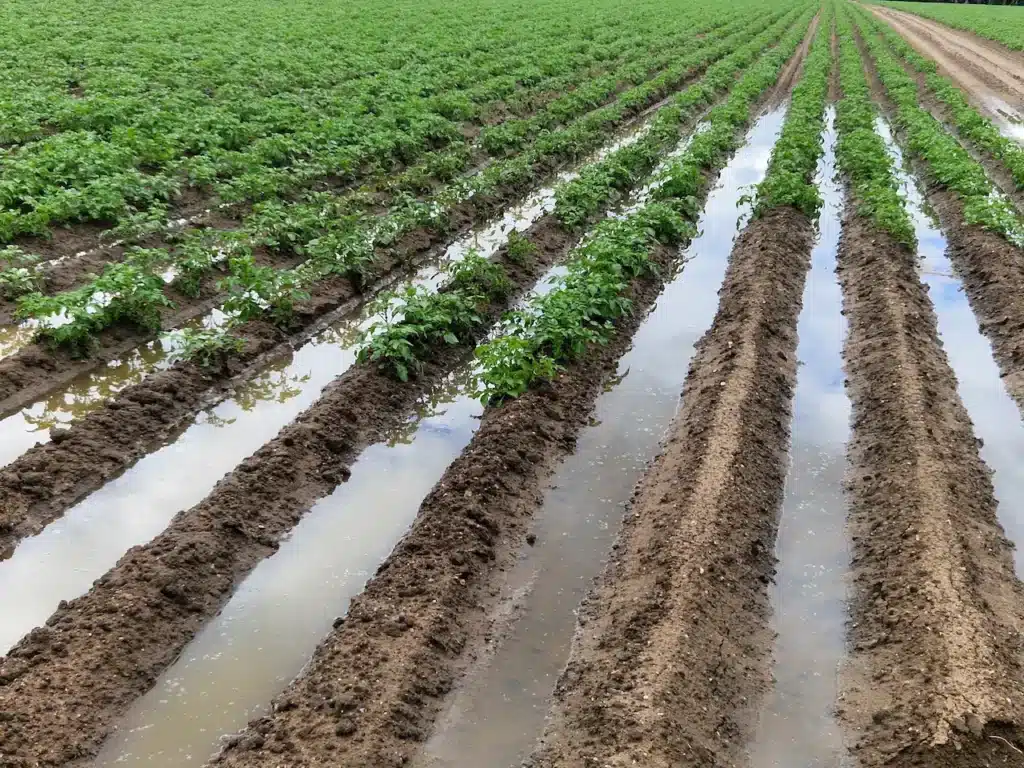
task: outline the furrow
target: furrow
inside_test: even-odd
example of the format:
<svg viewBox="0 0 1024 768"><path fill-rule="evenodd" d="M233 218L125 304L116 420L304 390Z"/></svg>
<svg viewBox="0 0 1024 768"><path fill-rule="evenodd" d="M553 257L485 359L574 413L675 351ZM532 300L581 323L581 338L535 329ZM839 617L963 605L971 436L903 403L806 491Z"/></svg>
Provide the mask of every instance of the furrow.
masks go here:
<svg viewBox="0 0 1024 768"><path fill-rule="evenodd" d="M1024 590L1014 576L1010 550L998 522L989 472L978 457L978 446L937 335L934 313L917 275L916 255L856 216L847 215L840 247L839 269L850 333L844 353L854 414L848 485L854 570L850 654L843 676L844 694L839 714L856 740L853 751L865 768L934 765L969 766L1018 764L1024 680L1020 629L1024 615Z"/></svg>

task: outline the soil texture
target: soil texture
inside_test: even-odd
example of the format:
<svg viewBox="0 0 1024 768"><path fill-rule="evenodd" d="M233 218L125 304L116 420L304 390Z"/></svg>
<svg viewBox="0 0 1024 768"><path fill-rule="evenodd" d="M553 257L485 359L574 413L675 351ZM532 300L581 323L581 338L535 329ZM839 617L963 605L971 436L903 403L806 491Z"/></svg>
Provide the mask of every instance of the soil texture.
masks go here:
<svg viewBox="0 0 1024 768"><path fill-rule="evenodd" d="M853 413L848 476L849 521L853 545L850 656L842 674L843 695L838 713L848 731L855 758L865 768L953 768L1022 765L1024 709L1024 588L1014 576L1010 545L998 523L989 471L981 461L970 421L957 393L957 382L941 348L934 313L918 275L916 256L858 216L847 214L839 250L839 272L849 330L844 354Z"/></svg>
<svg viewBox="0 0 1024 768"><path fill-rule="evenodd" d="M178 514L161 534L144 546L134 548L84 596L60 606L44 627L34 630L0 660L0 766L58 765L94 754L106 733L135 697L146 691L206 620L214 616L248 572L267 555L313 503L348 478L352 462L366 445L379 441L406 419L420 396L465 358L471 347L441 347L422 374L408 384L399 383L372 365L357 365L326 388L318 402L234 470L199 505ZM530 266L516 266L500 253L519 292L531 286L547 267L565 255L573 239L548 218L537 224L531 234L539 252ZM484 314L492 323L507 304L497 302ZM65 691L60 707L53 707L53 691Z"/></svg>
<svg viewBox="0 0 1024 768"><path fill-rule="evenodd" d="M714 323L699 344L682 395L682 405L662 451L637 488L607 570L584 605L567 669L558 683L550 726L529 764L535 768L613 766L731 765L742 760L742 750L754 733L759 698L769 689L771 642L769 588L775 570L774 545L787 467L791 404L796 378L796 327L813 239L813 226L804 214L784 207L747 226L733 250Z"/></svg>

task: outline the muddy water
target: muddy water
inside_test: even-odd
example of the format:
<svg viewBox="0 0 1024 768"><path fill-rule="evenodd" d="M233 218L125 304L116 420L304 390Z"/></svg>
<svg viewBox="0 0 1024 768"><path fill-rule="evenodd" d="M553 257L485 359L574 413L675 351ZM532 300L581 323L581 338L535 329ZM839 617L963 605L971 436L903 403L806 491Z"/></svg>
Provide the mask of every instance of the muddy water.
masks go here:
<svg viewBox="0 0 1024 768"><path fill-rule="evenodd" d="M990 345L981 332L959 278L946 255L946 240L927 211L925 203L912 177L903 169L901 153L887 125L879 120L878 130L885 138L890 152L901 169L900 182L908 202L918 239L922 281L928 286L930 297L936 312L939 332L948 360L958 379L958 390L974 426L976 436L982 441L980 456L993 472L992 480L996 498L999 503L998 516L1007 536L1016 546L1015 563L1018 576L1024 576L1024 464L1019 460L1024 453L1024 422L1016 405L1003 385Z"/></svg>
<svg viewBox="0 0 1024 768"><path fill-rule="evenodd" d="M819 163L817 182L825 203L819 218L820 235L813 252L798 327L798 376L794 399L791 458L776 548L779 565L772 591L773 627L778 635L774 650L774 687L763 705L756 737L749 751L752 768L781 768L791 766L842 766L844 745L833 714L837 693L837 670L845 651L846 579L849 563L842 484L851 407L843 386L842 347L845 334L841 294L835 271L841 223L842 189L835 175L834 109L828 108L823 160Z"/></svg>
<svg viewBox="0 0 1024 768"><path fill-rule="evenodd" d="M427 417L412 421L404 434L391 441L394 447L378 446L364 453L348 482L320 504L297 526L287 546L259 566L241 587L219 618L206 627L151 692L137 702L118 731L105 746L97 765L120 763L175 766L201 764L217 747L218 737L238 730L296 675L329 627L413 520L422 498L471 438L481 406L463 395L456 377ZM563 268L555 267L539 281L534 293L545 293ZM383 520L364 521L348 510L371 509L382 512ZM713 287L704 286L702 299L714 310ZM736 219L735 206L724 216L730 231ZM748 181L737 174L737 184ZM670 393L673 405L678 392ZM766 164L766 152L758 168Z"/></svg>
<svg viewBox="0 0 1024 768"><path fill-rule="evenodd" d="M694 345L713 320L720 286L741 216L748 210L738 202L746 187L762 177L784 113L780 109L759 121L709 197L700 225L702 233L687 250L685 266L666 288L657 305L638 331L632 348L620 362L618 373L597 403L594 423L580 435L576 451L558 470L534 523L535 544L525 550L508 578L496 616L501 631L446 708L422 761L423 765L503 768L520 765L542 730L553 686L565 663L575 625L575 610L604 562L619 525L625 503L675 413Z"/></svg>
<svg viewBox="0 0 1024 768"><path fill-rule="evenodd" d="M347 607L413 520L423 498L472 437L483 406L465 394L465 377L453 377L424 404L424 412L410 421L406 432L366 450L353 467L351 479L315 506L273 556L262 562L247 578L218 617L207 625L150 692L137 701L96 759L94 766L135 765L178 767L203 764L217 748L219 736L239 730L252 717L264 713L267 703L299 673L316 643L330 631L333 620L346 612Z"/></svg>

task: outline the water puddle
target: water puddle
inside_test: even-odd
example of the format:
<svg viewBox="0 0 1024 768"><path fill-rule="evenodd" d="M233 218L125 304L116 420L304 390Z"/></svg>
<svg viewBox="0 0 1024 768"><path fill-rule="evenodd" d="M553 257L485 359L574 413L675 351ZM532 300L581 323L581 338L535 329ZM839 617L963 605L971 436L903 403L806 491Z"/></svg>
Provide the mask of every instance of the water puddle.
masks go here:
<svg viewBox="0 0 1024 768"><path fill-rule="evenodd" d="M358 315L348 318L311 339L287 360L258 374L233 393L232 397L200 413L192 424L172 443L150 454L71 509L36 536L23 540L10 558L0 563L0 651L5 650L31 629L45 621L61 599L69 600L83 593L131 547L145 543L161 532L176 513L201 501L225 474L265 443L319 398L322 389L355 363L359 331L381 318L374 306L368 306ZM485 256L492 255L513 230L524 231L554 206L554 186L575 176L567 171L554 182L485 227L450 245L445 260L456 261L475 249ZM446 277L433 265L422 268L410 282L435 291ZM29 425L24 412L16 415ZM617 146L627 139L619 137Z"/></svg>
<svg viewBox="0 0 1024 768"><path fill-rule="evenodd" d="M30 448L50 440L50 427L69 424L99 408L118 392L141 381L153 372L168 368L181 347L181 331L172 330L100 368L77 377L65 388L0 421L0 467L9 464ZM450 244L441 262L456 262L473 250L489 257L505 242L512 231L522 232L553 209L555 187L576 177L579 169L602 159L612 152L639 141L649 131L651 119L634 125L589 157L575 169L561 173L550 186L541 189L521 204L508 209L497 219ZM243 410L252 411L259 403L258 393L266 393L265 401L281 404L288 399L300 397L308 390L315 394L328 382L312 370L306 354L308 347L321 348L328 344L339 344L350 347L357 342L360 329L370 322L364 315L355 322L341 323L326 330L296 352L291 361L276 362L237 398L244 400ZM12 325L10 340L0 328L0 359L10 343L12 353L31 338L31 330ZM435 265L428 265L418 271L409 283L435 290L444 278ZM354 355L346 355L341 369L335 356L317 354L316 360L338 376L351 364ZM225 415L212 408L200 420L223 426L235 423L237 415ZM195 320L190 326L213 327L223 323L225 316L219 309ZM251 448L236 459L235 463L251 453ZM269 384L279 380L283 385L277 389ZM224 473L232 464L226 464L220 469Z"/></svg>
<svg viewBox="0 0 1024 768"><path fill-rule="evenodd" d="M123 763L173 766L202 765L217 748L220 736L239 730L250 719L265 711L268 702L301 670L315 646L410 525L423 498L474 434L482 406L465 395L464 376L455 376L400 436L364 451L349 480L304 517L282 549L256 567L216 619L208 624L148 694L135 704L116 733L106 743L95 766ZM708 231L692 249L692 256L714 247L719 259L699 258L686 270L694 286L651 316L673 316L667 306L700 307L703 321L681 330L663 321L646 331L648 358L667 345L689 351L716 311L715 287L720 284L734 232L741 186L758 180L768 161L759 143L772 140L782 119L775 115L760 124L755 143L723 177L725 190L715 194L732 198L709 222ZM667 367L663 361L648 360L650 372L642 378L626 377L628 397L618 410L633 415L631 434L646 445L655 446L661 431L646 422L657 417L664 425L672 416L689 359L686 354ZM629 449L622 465L626 494L653 450ZM545 294L565 267L555 266L538 283L533 293ZM622 365L641 362L635 352ZM574 604L567 607L570 634ZM653 400L660 405L644 418ZM607 546L594 551L598 562Z"/></svg>
<svg viewBox="0 0 1024 768"><path fill-rule="evenodd" d="M911 175L903 171L902 153L893 140L888 126L880 120L878 126L899 169L901 185L906 196L918 239L922 281L926 284L936 313L939 334L949 362L957 377L958 390L974 426L976 436L982 440L981 457L993 472L992 480L996 499L999 503L998 517L1009 539L1016 545L1015 564L1018 576L1024 575L1024 466L1019 459L1024 453L1024 423L1019 410L1003 385L990 345L981 332L961 283L946 254L946 240L929 214L924 200Z"/></svg>
<svg viewBox="0 0 1024 768"><path fill-rule="evenodd" d="M425 765L503 768L520 765L541 733L555 682L565 664L576 622L576 609L601 569L618 530L623 509L675 413L695 343L712 323L718 302L718 294L741 217L750 212L738 201L747 187L762 178L785 112L779 109L759 120L711 193L700 222L701 233L686 251L685 267L667 286L657 305L638 330L631 350L620 361L617 374L597 403L594 421L580 436L576 451L559 469L534 522L535 544L522 553L503 590L505 632L491 652L473 669L450 702L426 748Z"/></svg>
<svg viewBox="0 0 1024 768"><path fill-rule="evenodd" d="M451 377L392 441L367 448L353 467L351 479L313 507L275 554L260 563L240 586L223 611L206 625L151 691L138 700L102 749L93 766L141 764L171 768L204 764L217 748L220 736L240 730L249 719L265 713L270 700L299 673L317 643L330 632L333 620L346 612L348 605L411 524L424 497L475 433L482 406L466 394L466 375Z"/></svg>
<svg viewBox="0 0 1024 768"><path fill-rule="evenodd" d="M842 489L851 407L844 388L842 348L846 332L840 289L835 271L841 225L842 189L836 176L834 108L828 107L823 158L818 167L817 183L825 203L819 218L819 238L813 250L798 326L798 376L794 399L791 456L776 548L779 564L771 595L776 642L774 647L773 688L763 705L756 735L749 749L752 768L844 765L842 735L834 717L838 667L845 654L846 580L850 558L846 534L846 509Z"/></svg>

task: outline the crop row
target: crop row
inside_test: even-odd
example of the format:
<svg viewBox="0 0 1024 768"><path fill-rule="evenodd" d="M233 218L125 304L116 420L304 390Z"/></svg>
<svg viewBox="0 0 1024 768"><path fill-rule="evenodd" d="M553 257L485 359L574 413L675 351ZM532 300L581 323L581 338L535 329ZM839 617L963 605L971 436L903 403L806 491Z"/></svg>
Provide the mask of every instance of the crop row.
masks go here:
<svg viewBox="0 0 1024 768"><path fill-rule="evenodd" d="M705 129L695 135L684 154L672 160L657 176L650 202L623 219L602 221L591 236L570 258L567 272L550 292L535 296L521 309L511 312L501 325L499 337L477 347L479 392L486 402L519 395L537 381L551 378L594 343L603 343L614 329L615 320L632 309L627 293L633 278L652 268L651 257L656 245L677 243L692 234L712 178L738 144L758 97L772 85L806 32L806 25L800 25L789 32L778 46L764 55L736 84L725 101L709 112Z"/></svg>
<svg viewBox="0 0 1024 768"><path fill-rule="evenodd" d="M157 124L150 132L122 125L113 133L120 141L102 139L89 131L68 131L8 152L4 160L5 176L0 188L0 237L7 239L20 234L46 234L51 223L79 219L117 219L133 208L163 212L164 202L177 194L185 183L209 187L224 200L262 199L318 178L331 177L346 179L370 169L412 160L425 150L464 140L459 121L474 114L473 100L464 93L438 90L430 79L414 79L409 86L413 93L377 91L370 80L365 89L330 103L323 115L314 110L301 117L289 112L289 122L281 121L276 134L255 140L250 146L203 145L199 139L169 148L166 144L177 136ZM526 48L517 64L506 61L493 74L486 68L476 69L476 83L484 86L478 98L492 102L511 94L521 80L536 76L537 59L546 60L543 46L537 50ZM613 92L619 81L648 76L646 62L629 61L576 96L573 92L564 97L584 110ZM711 29L715 24L701 25L696 18L681 17L681 25L667 24L662 32L654 34L654 50L667 49L668 54L692 41L694 33ZM562 62L562 51L554 48L551 61ZM652 41L634 41L651 51ZM244 130L248 123L236 120L238 130ZM553 114L563 114L557 99Z"/></svg>
<svg viewBox="0 0 1024 768"><path fill-rule="evenodd" d="M361 212L354 198L320 194L303 203L288 205L276 201L258 206L241 230L230 232L190 231L169 265L167 258L151 263L163 270L171 266L178 274L176 281L192 280L226 260L230 271L223 285L235 323L266 313L284 323L308 286L333 274L360 277L373 267L376 246L386 246L417 226L446 227L448 211L468 199L480 204L500 188L528 184L536 173L558 162L578 158L606 141L606 132L640 106L655 100L691 73L686 60L670 72L623 94L617 102L593 113L567 129L542 136L529 152L493 164L480 174L450 185L425 203L405 198L384 217L372 217ZM34 294L22 298L22 316L41 322L40 334L49 340L82 348L102 328L126 317L117 307L121 294L112 295L98 284L105 282L106 274L78 290L46 299ZM106 270L118 276L130 273L132 281L116 281L130 288L125 295L136 311L144 302L156 303L154 279L129 259L124 264L110 265ZM307 258L296 270L279 271L255 265L251 247L260 246L301 253ZM216 346L224 344L223 331L207 334L206 342ZM101 295L105 312L97 311L92 296ZM131 312L137 317L153 317L150 309ZM75 319L55 325L49 319L54 317Z"/></svg>
<svg viewBox="0 0 1024 768"><path fill-rule="evenodd" d="M616 150L600 162L587 167L574 179L556 188L554 214L563 225L572 228L582 227L609 203L619 199L624 191L653 169L666 149L677 142L683 129L692 124L701 111L735 84L737 73L750 64L763 52L768 44L778 40L789 20L784 19L742 46L736 36L722 41L722 47L733 52L709 68L703 77L672 99L671 104L659 111L645 137L631 146Z"/></svg>
<svg viewBox="0 0 1024 768"><path fill-rule="evenodd" d="M866 217L882 230L892 235L896 241L910 248L916 248L916 235L902 197L884 141L875 129L877 107L872 99L860 55L853 39L853 31L848 15L837 13L837 32L839 52L839 80L842 96L836 105L838 138L836 145L837 165L849 183L858 215Z"/></svg>
<svg viewBox="0 0 1024 768"><path fill-rule="evenodd" d="M914 156L922 160L932 178L940 185L954 192L963 201L965 221L969 224L976 224L1001 235L1011 242L1018 244L1024 243L1024 229L1008 201L999 195L982 168L932 114L920 105L917 83L906 71L885 42L869 24L864 24L860 32L874 63L878 77L895 106L895 123L906 134L906 148ZM859 23L867 21L861 16Z"/></svg>
<svg viewBox="0 0 1024 768"><path fill-rule="evenodd" d="M1024 149L1014 141L1002 135L996 126L969 103L962 91L949 79L939 74L936 62L920 55L898 34L886 25L873 18L865 18L865 23L871 24L876 33L880 34L894 52L915 70L924 74L927 87L948 109L953 124L960 135L999 160L1009 171L1017 187L1024 188Z"/></svg>
<svg viewBox="0 0 1024 768"><path fill-rule="evenodd" d="M804 70L800 81L794 89L783 128L773 150L765 177L755 190L754 213L759 216L771 209L782 206L793 206L810 217L816 217L822 202L814 177L817 164L822 154L822 139L824 127L824 115L832 62L830 43L834 5L828 2L822 13L817 31L804 64Z"/></svg>

